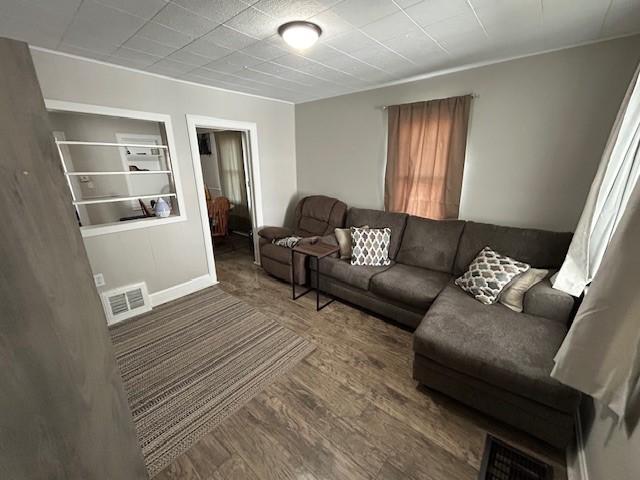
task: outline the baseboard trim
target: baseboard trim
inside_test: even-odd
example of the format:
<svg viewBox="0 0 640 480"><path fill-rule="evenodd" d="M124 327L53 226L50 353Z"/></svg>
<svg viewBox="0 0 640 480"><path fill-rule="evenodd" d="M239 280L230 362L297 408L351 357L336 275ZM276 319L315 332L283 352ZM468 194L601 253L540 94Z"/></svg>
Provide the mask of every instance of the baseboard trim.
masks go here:
<svg viewBox="0 0 640 480"><path fill-rule="evenodd" d="M179 298L211 286L218 283L214 276L209 274L207 274L193 279L187 282L177 285L168 288L157 292L152 293L149 295L152 308L162 304Z"/></svg>
<svg viewBox="0 0 640 480"><path fill-rule="evenodd" d="M575 424L576 438L575 444L570 447L567 451L567 474L568 480L589 480L589 476L584 445L584 439L580 415L576 412L576 420Z"/></svg>

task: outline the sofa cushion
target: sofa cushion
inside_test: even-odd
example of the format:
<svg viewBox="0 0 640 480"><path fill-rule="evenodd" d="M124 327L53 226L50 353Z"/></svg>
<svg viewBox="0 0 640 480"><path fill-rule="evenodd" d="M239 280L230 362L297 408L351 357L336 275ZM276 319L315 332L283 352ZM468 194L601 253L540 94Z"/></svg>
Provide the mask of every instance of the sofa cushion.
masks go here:
<svg viewBox="0 0 640 480"><path fill-rule="evenodd" d="M368 290L371 278L380 273L390 268L393 264L386 266L357 266L351 265L350 260L345 260L334 257L326 257L320 260L320 273L362 290ZM310 257L310 268L315 276L317 262L316 258Z"/></svg>
<svg viewBox="0 0 640 480"><path fill-rule="evenodd" d="M298 203L295 214L296 220L296 234L303 236L319 236L332 233L335 228L343 226L347 208L344 203L334 198L321 195L306 196Z"/></svg>
<svg viewBox="0 0 640 480"><path fill-rule="evenodd" d="M455 262L454 272L457 276L464 272L475 257L484 247L489 246L494 250L537 268L559 268L563 262L572 237L572 233L562 233L540 230L508 227L472 222L467 222L462 233Z"/></svg>
<svg viewBox="0 0 640 480"><path fill-rule="evenodd" d="M434 220L413 216L409 216L396 260L400 263L448 273L452 272L459 241L464 227L464 221L454 220Z"/></svg>
<svg viewBox="0 0 640 480"><path fill-rule="evenodd" d="M395 260L397 254L399 249L408 216L407 214L401 213L386 212L378 210L351 208L347 214L346 227L360 227L367 224L370 228L382 228L387 227L391 228L391 238L389 248L389 258Z"/></svg>
<svg viewBox="0 0 640 480"><path fill-rule="evenodd" d="M451 279L451 274L401 264L397 264L384 272L374 276L369 287L373 293L410 306L426 310Z"/></svg>
<svg viewBox="0 0 640 480"><path fill-rule="evenodd" d="M414 351L442 365L518 395L533 399L545 405L570 413L576 408L578 395L574 390L561 384L549 376L554 364L553 358L566 334L566 326L553 320L515 312L500 304L484 305L478 302L450 283L438 296L414 334Z"/></svg>
<svg viewBox="0 0 640 480"><path fill-rule="evenodd" d="M302 237L311 236L315 236L324 235L327 228L327 223L312 217L304 216L306 217L301 217L298 223L298 227L296 230L296 234Z"/></svg>

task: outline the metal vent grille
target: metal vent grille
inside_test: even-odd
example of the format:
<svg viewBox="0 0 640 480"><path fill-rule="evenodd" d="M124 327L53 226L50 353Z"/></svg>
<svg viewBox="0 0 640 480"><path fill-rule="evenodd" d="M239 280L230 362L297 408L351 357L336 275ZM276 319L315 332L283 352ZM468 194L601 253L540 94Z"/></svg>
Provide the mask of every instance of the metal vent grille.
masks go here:
<svg viewBox="0 0 640 480"><path fill-rule="evenodd" d="M125 293L113 295L108 298L111 314L112 316L116 316L129 311L129 307L127 303L127 299Z"/></svg>
<svg viewBox="0 0 640 480"><path fill-rule="evenodd" d="M126 292L127 301L128 301L130 309L136 309L141 307L145 305L145 300L141 289L139 288Z"/></svg>
<svg viewBox="0 0 640 480"><path fill-rule="evenodd" d="M504 443L488 434L484 452L482 466L477 480L553 480L553 471L551 466L540 461Z"/></svg>
<svg viewBox="0 0 640 480"><path fill-rule="evenodd" d="M109 325L150 310L151 308L148 294L146 284L140 283L104 292L102 296L104 308Z"/></svg>

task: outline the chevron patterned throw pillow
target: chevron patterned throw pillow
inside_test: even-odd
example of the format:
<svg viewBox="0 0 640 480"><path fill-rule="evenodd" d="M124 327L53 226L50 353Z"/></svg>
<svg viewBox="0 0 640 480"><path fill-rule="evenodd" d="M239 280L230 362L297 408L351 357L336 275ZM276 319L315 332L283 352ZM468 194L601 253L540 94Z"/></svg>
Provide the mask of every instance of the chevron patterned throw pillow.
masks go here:
<svg viewBox="0 0 640 480"><path fill-rule="evenodd" d="M351 260L351 265L383 266L391 264L389 257L389 248L391 232L391 228L360 228L352 227L351 232L353 249Z"/></svg>

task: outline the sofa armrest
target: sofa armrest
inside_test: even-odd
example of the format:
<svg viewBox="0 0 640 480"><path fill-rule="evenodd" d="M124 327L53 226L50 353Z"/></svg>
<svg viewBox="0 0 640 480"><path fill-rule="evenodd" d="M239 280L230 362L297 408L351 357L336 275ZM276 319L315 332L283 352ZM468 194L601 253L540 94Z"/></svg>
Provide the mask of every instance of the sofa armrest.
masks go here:
<svg viewBox="0 0 640 480"><path fill-rule="evenodd" d="M293 230L285 227L273 227L269 226L263 228L258 231L258 235L263 238L270 241L277 239L284 238L293 235Z"/></svg>
<svg viewBox="0 0 640 480"><path fill-rule="evenodd" d="M535 285L525 293L523 304L523 310L525 313L552 319L564 322L568 322L574 306L575 299L570 295L562 291L553 288L548 277L543 280L543 281Z"/></svg>

